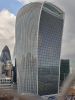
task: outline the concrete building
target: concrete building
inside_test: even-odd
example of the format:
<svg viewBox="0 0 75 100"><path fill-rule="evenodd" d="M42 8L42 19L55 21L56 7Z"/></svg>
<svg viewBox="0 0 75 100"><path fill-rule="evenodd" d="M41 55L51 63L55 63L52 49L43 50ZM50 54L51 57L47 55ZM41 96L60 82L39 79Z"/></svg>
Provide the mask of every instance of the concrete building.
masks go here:
<svg viewBox="0 0 75 100"><path fill-rule="evenodd" d="M5 67L5 72L6 76L12 78L13 76L12 77L12 72L13 66L11 61L7 61Z"/></svg>
<svg viewBox="0 0 75 100"><path fill-rule="evenodd" d="M64 13L59 8L52 4L48 2L34 2L36 3L31 3L27 5L26 5L22 8L20 10L17 15L16 22L16 57L17 75L17 84L18 92L23 93L32 93L42 95L56 94L58 92L59 88L59 84L60 78L59 79L60 64L60 60L61 44L63 27L64 19Z"/></svg>

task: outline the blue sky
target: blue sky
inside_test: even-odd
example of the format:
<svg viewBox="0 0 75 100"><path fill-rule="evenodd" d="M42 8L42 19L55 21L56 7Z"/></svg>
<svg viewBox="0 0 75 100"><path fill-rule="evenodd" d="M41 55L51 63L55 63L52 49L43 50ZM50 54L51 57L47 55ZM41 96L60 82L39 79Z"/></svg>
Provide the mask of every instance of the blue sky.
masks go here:
<svg viewBox="0 0 75 100"><path fill-rule="evenodd" d="M20 1L14 0L0 0L0 10L4 9L8 9L10 12L15 14L16 16L16 14L21 7L23 6L22 3L18 2Z"/></svg>

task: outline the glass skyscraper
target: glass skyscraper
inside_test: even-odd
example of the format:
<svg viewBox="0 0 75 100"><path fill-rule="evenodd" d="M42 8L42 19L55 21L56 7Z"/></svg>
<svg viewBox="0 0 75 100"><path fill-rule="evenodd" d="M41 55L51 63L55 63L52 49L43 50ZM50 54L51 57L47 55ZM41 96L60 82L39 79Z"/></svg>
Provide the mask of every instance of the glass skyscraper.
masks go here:
<svg viewBox="0 0 75 100"><path fill-rule="evenodd" d="M30 93L42 95L56 94L58 92L59 86L60 76L59 78L60 64L60 56L61 46L62 34L64 18L64 13L58 8L52 4L48 2L34 2L36 3L31 3L26 5L22 8L20 10L18 14L17 13L16 24L16 57L17 75L17 82L18 92L23 93Z"/></svg>
<svg viewBox="0 0 75 100"><path fill-rule="evenodd" d="M70 72L70 60L68 59L61 59L60 68L60 86L62 86L65 79L66 79Z"/></svg>

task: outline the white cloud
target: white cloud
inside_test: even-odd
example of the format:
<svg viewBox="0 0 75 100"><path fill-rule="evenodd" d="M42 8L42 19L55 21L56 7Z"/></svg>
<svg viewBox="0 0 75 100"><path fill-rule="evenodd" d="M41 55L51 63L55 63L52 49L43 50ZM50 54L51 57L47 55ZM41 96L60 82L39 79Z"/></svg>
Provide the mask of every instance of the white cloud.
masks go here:
<svg viewBox="0 0 75 100"><path fill-rule="evenodd" d="M18 1L22 3L22 4L26 4L31 2L40 1L52 1L53 3L53 0L16 0Z"/></svg>
<svg viewBox="0 0 75 100"><path fill-rule="evenodd" d="M9 47L11 54L13 53L15 41L15 17L16 19L15 15L10 12L6 9L4 9L0 11L0 54L5 45L7 45Z"/></svg>

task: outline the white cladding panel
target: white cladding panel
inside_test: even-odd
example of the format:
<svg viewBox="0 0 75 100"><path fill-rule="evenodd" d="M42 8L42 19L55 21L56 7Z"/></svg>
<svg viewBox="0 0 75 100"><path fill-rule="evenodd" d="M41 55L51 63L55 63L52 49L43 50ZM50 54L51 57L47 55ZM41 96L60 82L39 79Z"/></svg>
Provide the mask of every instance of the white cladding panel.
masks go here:
<svg viewBox="0 0 75 100"><path fill-rule="evenodd" d="M38 56L37 58L38 54L37 55L38 51L37 53L38 43L38 31L39 25L38 27L39 23L40 13L42 4L40 3L34 3L36 4L32 4L32 6L30 10L28 10L31 7L29 5L29 8L27 7L28 9L26 9L28 12L24 12L25 9L22 9L22 11L23 12L22 15L18 15L21 17L17 17L16 26L16 54L17 70L17 81L18 91L22 93L32 93L37 94L37 90L38 86L37 87L38 77Z"/></svg>

